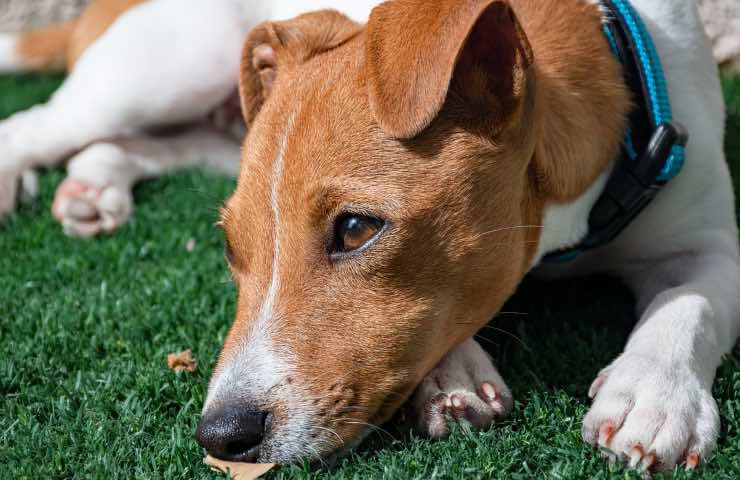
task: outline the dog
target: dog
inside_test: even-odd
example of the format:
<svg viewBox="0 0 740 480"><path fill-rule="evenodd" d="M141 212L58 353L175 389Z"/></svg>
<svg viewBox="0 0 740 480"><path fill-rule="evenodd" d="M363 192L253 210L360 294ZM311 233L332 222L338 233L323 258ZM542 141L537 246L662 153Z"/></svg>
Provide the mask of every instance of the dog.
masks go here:
<svg viewBox="0 0 740 480"><path fill-rule="evenodd" d="M214 456L228 460L286 463L337 457L358 444L375 425L387 421L407 399L415 408L417 429L435 439L449 434L448 416L483 429L512 410L512 395L490 358L471 337L493 317L528 273L559 277L605 272L621 278L636 294L639 319L622 353L599 373L588 393L594 401L582 425L583 440L642 470L668 470L679 464L693 469L711 454L719 432L718 407L710 392L716 368L740 334L738 233L730 178L723 151L724 107L717 70L693 0L636 0L632 2L662 58L674 118L690 133L690 142L676 125L669 144L657 129L643 157L685 154L683 169L674 179L640 189L639 205L608 240L568 261L560 255L592 235L594 212L614 187L634 181L624 177L627 130L645 128L632 122L638 102L614 50L619 41L604 34L613 17L605 2L570 0L391 0L373 9L366 27L330 10L257 26L246 41L240 75L242 109L249 124L236 191L225 203L221 216L228 262L238 289L237 313L211 380L196 438Z"/></svg>
<svg viewBox="0 0 740 480"><path fill-rule="evenodd" d="M67 161L68 177L58 188L52 210L68 235L87 237L112 232L125 223L133 211L132 188L137 182L181 168L206 167L236 177L244 128L237 93L240 53L248 31L262 21L289 18L307 11L329 7L338 8L356 19L364 21L374 3L312 0L301 1L215 0L94 0L78 19L35 32L0 35L0 73L31 71L68 70L70 75L48 103L17 114L0 123L0 143L3 157L0 161L0 219L14 209L19 199L30 200L37 190L34 168L57 166Z"/></svg>
<svg viewBox="0 0 740 480"><path fill-rule="evenodd" d="M255 27L239 61L245 33L262 20L281 19L322 7L337 7L362 21L376 2L259 2L219 0L98 0L76 21L41 32L0 38L0 70L75 68L51 102L1 122L0 212L11 212L18 197L33 194L33 168L59 164L70 156L67 180L59 187L53 209L69 234L87 236L113 231L132 213L131 188L135 181L186 166L209 166L233 175L240 169L237 191L224 205L221 222L227 241L226 256L239 290L238 312L212 379L196 437L209 453L224 459L286 463L339 456L356 445L408 399L415 408L417 430L435 439L449 435L449 416L483 429L512 410L512 394L490 359L471 336L494 315L527 273L564 277L605 271L623 279L637 294L640 319L622 354L599 374L588 394L595 400L583 424L584 441L611 450L618 459L646 469L669 469L681 462L691 469L710 454L718 434L718 411L710 390L716 366L738 337L738 237L728 173L722 149L723 105L717 74L694 4L689 0L634 0L664 60L675 117L690 131L685 167L614 240L567 263L542 265L549 254L578 245L589 233L589 217L616 170L632 99L602 28L609 14L591 0L392 0L374 10L366 28L330 10ZM251 128L243 149L239 148L244 122Z"/></svg>

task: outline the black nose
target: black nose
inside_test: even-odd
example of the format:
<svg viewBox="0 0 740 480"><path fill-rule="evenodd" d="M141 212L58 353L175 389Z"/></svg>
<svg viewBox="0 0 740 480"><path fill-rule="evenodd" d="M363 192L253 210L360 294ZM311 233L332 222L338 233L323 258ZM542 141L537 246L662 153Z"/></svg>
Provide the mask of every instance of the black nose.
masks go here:
<svg viewBox="0 0 740 480"><path fill-rule="evenodd" d="M197 429L196 438L199 444L212 456L223 460L241 462L255 462L259 454L259 446L265 434L268 413L246 408L242 405L222 407L205 413Z"/></svg>

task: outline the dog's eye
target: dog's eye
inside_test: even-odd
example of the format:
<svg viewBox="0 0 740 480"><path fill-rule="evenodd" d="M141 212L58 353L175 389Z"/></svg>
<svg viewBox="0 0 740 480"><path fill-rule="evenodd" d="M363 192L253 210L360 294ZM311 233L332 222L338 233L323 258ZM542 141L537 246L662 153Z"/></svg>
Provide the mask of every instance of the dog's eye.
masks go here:
<svg viewBox="0 0 740 480"><path fill-rule="evenodd" d="M351 214L347 214L339 217L335 224L334 239L332 249L332 253L347 253L358 250L375 238L384 226L384 222L379 219L367 216Z"/></svg>

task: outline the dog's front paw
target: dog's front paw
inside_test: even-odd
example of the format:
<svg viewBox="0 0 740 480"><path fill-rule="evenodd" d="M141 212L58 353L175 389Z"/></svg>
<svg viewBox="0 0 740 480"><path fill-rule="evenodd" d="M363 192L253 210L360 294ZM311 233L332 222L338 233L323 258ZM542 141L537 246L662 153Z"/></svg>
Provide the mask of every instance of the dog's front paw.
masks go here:
<svg viewBox="0 0 740 480"><path fill-rule="evenodd" d="M486 428L496 420L505 417L512 409L512 397L510 391L493 365L490 358L473 339L469 339L444 357L440 362L423 380L416 390L412 402L418 431L433 438L443 438L450 433L448 421L468 420L475 428Z"/></svg>
<svg viewBox="0 0 740 480"><path fill-rule="evenodd" d="M127 221L133 209L133 200L130 190L116 186L95 187L79 180L68 178L58 187L52 209L54 216L62 223L66 235L80 237L91 237L101 234L113 232Z"/></svg>
<svg viewBox="0 0 740 480"><path fill-rule="evenodd" d="M584 440L593 446L602 448L605 455L612 460L618 460L641 470L669 470L681 462L688 468L695 468L713 449L719 430L719 417L716 403L711 394L709 383L712 379L703 379L689 365L662 364L652 357L625 353L600 373L589 390L589 396L594 399L592 407L584 419L582 431Z"/></svg>

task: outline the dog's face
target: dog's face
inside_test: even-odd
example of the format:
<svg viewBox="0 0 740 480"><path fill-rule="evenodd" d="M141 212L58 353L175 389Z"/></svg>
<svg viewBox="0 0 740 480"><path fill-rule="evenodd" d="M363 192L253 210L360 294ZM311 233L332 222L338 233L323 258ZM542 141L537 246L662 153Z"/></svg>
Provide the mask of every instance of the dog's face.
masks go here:
<svg viewBox="0 0 740 480"><path fill-rule="evenodd" d="M246 45L241 83L243 107L251 128L243 150L242 169L236 192L225 204L222 222L228 246L227 257L239 292L237 317L227 339L211 384L198 439L212 454L225 458L286 463L304 458L326 457L358 443L373 426L387 420L446 352L475 333L502 306L531 265L537 246L542 209L532 168L536 119L532 100L531 49L511 9L503 2L437 2L436 8L418 8L418 1L397 1L377 7L366 30L333 12L310 14L291 21L263 25L252 33Z"/></svg>

